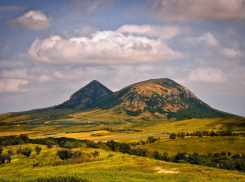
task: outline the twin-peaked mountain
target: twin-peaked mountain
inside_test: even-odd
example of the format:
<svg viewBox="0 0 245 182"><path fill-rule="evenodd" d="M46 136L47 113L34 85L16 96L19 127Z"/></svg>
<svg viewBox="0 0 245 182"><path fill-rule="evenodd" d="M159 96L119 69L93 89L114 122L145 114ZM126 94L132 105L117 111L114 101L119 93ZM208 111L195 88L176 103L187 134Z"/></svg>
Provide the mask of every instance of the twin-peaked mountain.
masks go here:
<svg viewBox="0 0 245 182"><path fill-rule="evenodd" d="M18 121L25 120L42 118L43 119L58 119L66 116L71 113L83 112L94 109L99 109L120 112L125 112L130 116L140 116L147 112L148 113L157 118L167 118L165 119L174 118L179 119L202 118L212 118L231 117L235 117L235 115L213 109L208 105L199 99L191 92L186 88L170 79L153 79L133 84L122 89L116 92L113 92L99 82L95 80L91 82L73 94L70 99L59 105L47 108L15 113L8 113L0 115L0 121L8 123L13 117L18 117Z"/></svg>

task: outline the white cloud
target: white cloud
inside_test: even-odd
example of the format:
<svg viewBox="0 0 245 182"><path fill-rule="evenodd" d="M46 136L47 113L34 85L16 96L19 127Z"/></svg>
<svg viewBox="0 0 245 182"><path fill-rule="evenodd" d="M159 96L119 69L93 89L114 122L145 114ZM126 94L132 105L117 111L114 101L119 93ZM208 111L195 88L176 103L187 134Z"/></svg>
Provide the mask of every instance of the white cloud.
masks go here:
<svg viewBox="0 0 245 182"><path fill-rule="evenodd" d="M204 45L210 47L217 47L219 46L219 42L212 33L208 32L198 37L187 37L183 40L185 44L186 43L189 44L193 46L195 46L199 44Z"/></svg>
<svg viewBox="0 0 245 182"><path fill-rule="evenodd" d="M215 68L206 67L204 68L198 68L194 70L191 71L189 75L189 79L190 81L199 82L208 82L213 83L222 82L226 80L225 75L221 69Z"/></svg>
<svg viewBox="0 0 245 182"><path fill-rule="evenodd" d="M170 39L174 37L179 34L180 34L180 30L179 27L175 26L163 26L145 25L136 25L132 24L134 25L124 25L118 29L118 32L136 34L148 36L157 37L165 39Z"/></svg>
<svg viewBox="0 0 245 182"><path fill-rule="evenodd" d="M159 39L153 38L137 35L125 35L119 31L98 31L94 33L86 36L70 36L70 38L66 38L58 35L53 35L46 38L42 40L37 38L32 44L28 51L28 55L29 55L31 59L50 63L56 63L60 64L67 63L100 63L104 64L111 63L125 63L146 62L164 60L170 60L180 58L181 54L177 51L173 50L169 47L164 42Z"/></svg>
<svg viewBox="0 0 245 182"><path fill-rule="evenodd" d="M25 28L35 30L42 30L48 28L51 22L51 18L48 18L44 13L39 10L31 10L20 16L15 18L12 22L13 25L17 27Z"/></svg>
<svg viewBox="0 0 245 182"><path fill-rule="evenodd" d="M242 52L241 51L228 48L223 48L225 49L221 49L219 52L220 54L228 58L239 58L243 56Z"/></svg>
<svg viewBox="0 0 245 182"><path fill-rule="evenodd" d="M28 90L25 89L21 87L25 85L26 85L30 82L28 80L20 79L1 79L0 82L0 92L24 92Z"/></svg>
<svg viewBox="0 0 245 182"><path fill-rule="evenodd" d="M165 22L194 22L205 21L228 20L245 19L245 0L170 0L148 0L149 4L150 12L159 20Z"/></svg>

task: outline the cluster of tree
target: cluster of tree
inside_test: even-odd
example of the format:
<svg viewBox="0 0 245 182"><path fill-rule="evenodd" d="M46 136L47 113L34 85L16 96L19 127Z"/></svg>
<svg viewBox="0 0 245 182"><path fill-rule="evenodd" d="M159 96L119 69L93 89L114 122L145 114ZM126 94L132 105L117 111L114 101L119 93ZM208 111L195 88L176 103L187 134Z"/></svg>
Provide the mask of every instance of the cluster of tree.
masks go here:
<svg viewBox="0 0 245 182"><path fill-rule="evenodd" d="M29 141L29 139L27 135L23 134L19 135L21 136L6 136L0 137L0 145L4 146L9 145L18 145L26 143L30 142Z"/></svg>
<svg viewBox="0 0 245 182"><path fill-rule="evenodd" d="M124 132L129 131L138 132L142 132L142 130L134 129L116 129L108 128L104 128L101 130L106 130L110 132Z"/></svg>
<svg viewBox="0 0 245 182"><path fill-rule="evenodd" d="M205 136L207 137L224 136L234 136L243 135L243 133L232 133L232 131L218 131L216 132L212 130L211 132L207 131L195 131L191 133L187 132L187 133L182 132L180 133L171 133L170 135L170 139L176 139L176 137L181 138L185 138L186 136L189 137L189 136L192 137L200 137L200 138Z"/></svg>
<svg viewBox="0 0 245 182"><path fill-rule="evenodd" d="M160 137L156 138L152 136L149 136L146 141L142 140L141 140L137 142L133 142L129 143L130 145L135 146L140 145L144 145L149 143L153 143L157 141L158 140L160 140Z"/></svg>

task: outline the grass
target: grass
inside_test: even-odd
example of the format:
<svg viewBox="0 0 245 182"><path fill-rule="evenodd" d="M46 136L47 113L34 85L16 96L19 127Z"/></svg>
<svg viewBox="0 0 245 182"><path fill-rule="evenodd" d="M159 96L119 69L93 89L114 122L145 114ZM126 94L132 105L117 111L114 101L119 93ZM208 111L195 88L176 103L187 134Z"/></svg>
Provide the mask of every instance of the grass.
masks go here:
<svg viewBox="0 0 245 182"><path fill-rule="evenodd" d="M104 181L196 181L244 181L245 177L245 173L234 171L230 171L207 167L184 164L170 163L152 159L119 153L98 149L100 156L104 158L104 160L87 162L76 164L72 164L57 166L47 165L51 162L60 160L55 154L60 148L55 145L52 149L48 149L44 146L40 145L43 149L40 155L36 155L34 151L29 158L22 155L16 154L17 148L31 147L33 150L36 145L28 144L29 145L11 146L4 147L3 153L7 153L7 150L12 149L15 153L12 157L13 158L11 163L5 164L0 166L0 181L89 181L93 182ZM80 148L75 150L81 150L87 152L92 152L96 149L89 149ZM33 164L41 162L43 164L37 167L33 167Z"/></svg>
<svg viewBox="0 0 245 182"><path fill-rule="evenodd" d="M143 145L136 146L142 148L147 148L150 150L156 150L162 153L166 152L171 156L175 155L180 152L185 152L189 154L196 152L202 155L206 155L209 153L219 153L223 151L227 152L225 153L231 152L232 155L237 154L245 154L245 137L239 136L227 136L223 137L217 137L199 138L195 137L195 138L173 139L163 139L154 143Z"/></svg>

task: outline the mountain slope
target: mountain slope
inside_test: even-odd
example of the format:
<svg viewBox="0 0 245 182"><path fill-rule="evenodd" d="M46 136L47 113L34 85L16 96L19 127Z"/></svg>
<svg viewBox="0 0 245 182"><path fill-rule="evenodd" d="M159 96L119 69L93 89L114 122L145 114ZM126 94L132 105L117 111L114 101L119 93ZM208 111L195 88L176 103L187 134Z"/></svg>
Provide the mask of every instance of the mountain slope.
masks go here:
<svg viewBox="0 0 245 182"><path fill-rule="evenodd" d="M143 112L147 110L151 112L155 116L161 118L174 118L179 119L202 118L231 117L234 117L235 115L219 111L212 108L205 103L199 99L191 92L186 88L182 86L174 81L170 79L153 79L134 84L124 88L110 96L106 99L106 103L103 103L102 108L109 109L113 108L115 110L125 110L128 114L133 116L138 115Z"/></svg>

